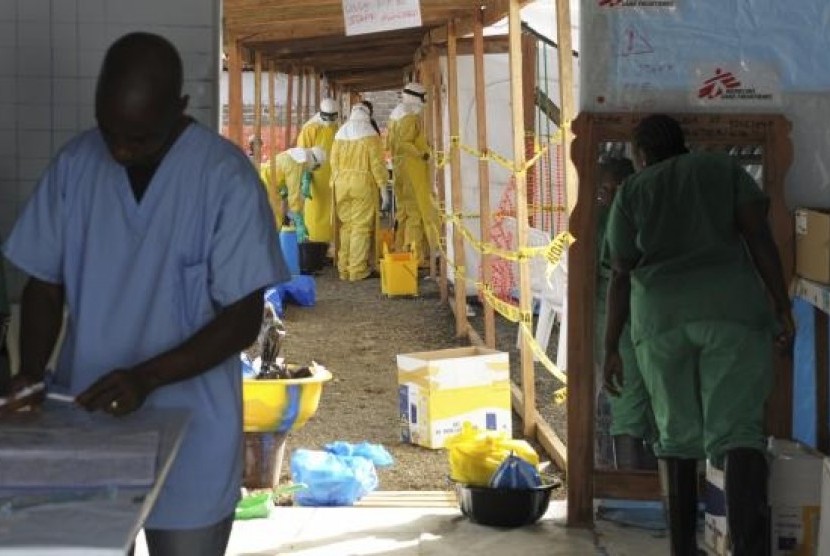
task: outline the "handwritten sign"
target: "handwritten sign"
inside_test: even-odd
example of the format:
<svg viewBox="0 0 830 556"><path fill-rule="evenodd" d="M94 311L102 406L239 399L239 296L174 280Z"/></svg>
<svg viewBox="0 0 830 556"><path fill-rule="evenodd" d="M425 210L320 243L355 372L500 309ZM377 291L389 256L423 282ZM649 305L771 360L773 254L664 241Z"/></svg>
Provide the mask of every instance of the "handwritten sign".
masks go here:
<svg viewBox="0 0 830 556"><path fill-rule="evenodd" d="M420 0L342 0L346 35L355 35L421 26L422 22L420 4Z"/></svg>

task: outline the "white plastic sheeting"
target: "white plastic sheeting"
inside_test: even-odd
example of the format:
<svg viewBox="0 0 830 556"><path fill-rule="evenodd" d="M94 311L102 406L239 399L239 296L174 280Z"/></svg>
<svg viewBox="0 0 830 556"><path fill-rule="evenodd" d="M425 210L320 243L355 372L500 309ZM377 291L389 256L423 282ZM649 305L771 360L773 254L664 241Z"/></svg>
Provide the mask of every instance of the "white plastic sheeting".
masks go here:
<svg viewBox="0 0 830 556"><path fill-rule="evenodd" d="M794 160L787 178L787 201L790 206L830 207L830 65L826 62L830 45L830 4L825 0L801 0L792 3L775 0L675 0L648 2L640 0L585 0L581 17L581 107L593 111L644 111L769 112L782 113L793 123Z"/></svg>
<svg viewBox="0 0 830 556"><path fill-rule="evenodd" d="M485 73L488 139L488 148L508 159L513 159L513 136L511 107L509 58L507 54L491 54L485 56ZM472 56L458 56L460 139L462 143L477 148L477 130L474 79L474 60ZM461 166L463 201L462 213L475 215L479 214L479 196L478 159L465 153L461 153ZM522 20L551 40L556 41L555 0L540 0L522 9ZM547 64L543 65L542 50L537 68L537 85L548 93L554 103L559 104L559 84L557 51L548 46ZM511 179L510 173L499 164L490 163L490 197L491 211L496 211ZM480 255L471 245L465 244L466 266L468 277L478 281L480 272ZM445 149L449 144L449 119L446 95L447 71L447 57L441 57L441 66L444 86L442 91ZM571 0L573 42L578 45L578 37L576 25L579 8L579 0ZM445 169L445 195L448 211L452 211L451 202L451 173L448 165ZM481 238L479 220L475 218L468 218L465 223L476 238ZM507 29L506 20L488 28L489 34L496 30L506 33ZM451 261L453 256L452 227L449 227L447 244ZM476 286L467 281L467 295L476 295ZM579 75L579 59L574 58L574 75ZM450 281L454 282L454 273L451 265L448 270ZM543 123L547 116L540 115ZM551 123L550 128L552 132L556 129ZM537 123L540 116L537 110ZM542 122L543 133L546 127Z"/></svg>

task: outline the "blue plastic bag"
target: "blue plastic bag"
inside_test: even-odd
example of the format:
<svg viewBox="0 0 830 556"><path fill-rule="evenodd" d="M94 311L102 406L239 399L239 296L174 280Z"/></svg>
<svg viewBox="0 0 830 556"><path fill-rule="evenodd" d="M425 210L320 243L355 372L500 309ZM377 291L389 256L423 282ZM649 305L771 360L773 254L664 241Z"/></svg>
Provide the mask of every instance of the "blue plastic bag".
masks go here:
<svg viewBox="0 0 830 556"><path fill-rule="evenodd" d="M275 313L280 317L284 317L284 309L280 290L276 287L272 287L265 290L264 297L265 303L269 303L273 308Z"/></svg>
<svg viewBox="0 0 830 556"><path fill-rule="evenodd" d="M316 305L316 284L313 277L305 275L296 275L288 282L276 286L282 299L293 302L298 305L308 307Z"/></svg>
<svg viewBox="0 0 830 556"><path fill-rule="evenodd" d="M364 457L370 460L378 467L385 467L393 465L394 460L390 453L380 444L373 444L366 442L359 443L357 445L342 441L336 441L325 446L325 450L338 455L355 456L359 456Z"/></svg>
<svg viewBox="0 0 830 556"><path fill-rule="evenodd" d="M352 505L361 498L378 487L378 481L375 467L371 460L358 456L349 456L334 454L329 452L300 449L292 454L291 462L292 482L303 483L309 488L295 494L294 501L300 506L347 506Z"/></svg>
<svg viewBox="0 0 830 556"><path fill-rule="evenodd" d="M493 488L518 489L531 489L542 485L541 478L535 466L521 458L511 453L499 466L491 478L489 486Z"/></svg>

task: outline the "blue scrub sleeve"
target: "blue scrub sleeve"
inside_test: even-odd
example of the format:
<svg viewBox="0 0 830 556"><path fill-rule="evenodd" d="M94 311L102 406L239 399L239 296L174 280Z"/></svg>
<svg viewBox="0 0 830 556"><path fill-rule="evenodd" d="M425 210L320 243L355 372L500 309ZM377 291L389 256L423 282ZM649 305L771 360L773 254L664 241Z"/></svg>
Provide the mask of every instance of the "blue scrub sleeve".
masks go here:
<svg viewBox="0 0 830 556"><path fill-rule="evenodd" d="M63 182L68 178L65 174L67 170L60 157L51 163L37 185L33 193L27 201L4 246L4 253L10 262L29 275L43 281L55 284L63 284L62 272L64 253L63 215L64 211Z"/></svg>
<svg viewBox="0 0 830 556"><path fill-rule="evenodd" d="M641 254L636 245L636 228L624 205L625 198L624 189L617 194L611 207L605 237L609 250L611 260L617 259L634 262L640 259Z"/></svg>
<svg viewBox="0 0 830 556"><path fill-rule="evenodd" d="M273 216L264 191L252 169L243 168L227 179L237 182L232 187L228 187L216 228L212 239L209 269L210 273L211 295L214 301L224 307L232 304L256 290L290 280L291 276L281 253Z"/></svg>

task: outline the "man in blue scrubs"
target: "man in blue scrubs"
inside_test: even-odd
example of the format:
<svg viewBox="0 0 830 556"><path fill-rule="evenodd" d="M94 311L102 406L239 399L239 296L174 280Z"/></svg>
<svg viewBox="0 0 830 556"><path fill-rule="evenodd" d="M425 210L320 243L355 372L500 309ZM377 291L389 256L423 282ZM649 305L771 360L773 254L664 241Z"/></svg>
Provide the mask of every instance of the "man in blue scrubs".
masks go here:
<svg viewBox="0 0 830 556"><path fill-rule="evenodd" d="M22 296L21 371L12 383L15 390L44 379L46 364L59 333L64 305L68 308L67 334L49 389L71 394L84 409L122 416L143 407L179 407L189 409L192 418L177 458L145 527L150 555L223 555L229 537L242 479L241 371L238 353L255 341L262 320L263 289L289 278L276 240L274 221L256 171L240 149L183 114L189 97L182 95L182 63L174 47L160 36L137 32L118 39L106 53L95 94L97 126L73 138L52 161L26 205L5 246L5 256L30 277Z"/></svg>

